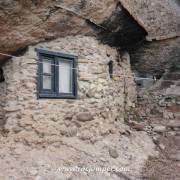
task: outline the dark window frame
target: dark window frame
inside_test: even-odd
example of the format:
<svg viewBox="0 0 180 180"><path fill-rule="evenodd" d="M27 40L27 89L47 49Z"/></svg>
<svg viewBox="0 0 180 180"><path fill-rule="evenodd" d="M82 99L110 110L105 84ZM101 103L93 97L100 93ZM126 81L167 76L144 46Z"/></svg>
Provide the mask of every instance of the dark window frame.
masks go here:
<svg viewBox="0 0 180 180"><path fill-rule="evenodd" d="M52 51L44 49L36 48L36 50L38 57L38 67L37 86L37 92L38 98L45 98L64 99L77 99L77 63L78 57L74 55L66 54L59 52ZM73 68L72 71L72 93L59 93L59 69L58 64L60 60L65 61L63 60L71 61L72 63ZM50 60L52 65L51 68L51 89L43 89L43 74L44 76L43 69L43 58L45 58Z"/></svg>

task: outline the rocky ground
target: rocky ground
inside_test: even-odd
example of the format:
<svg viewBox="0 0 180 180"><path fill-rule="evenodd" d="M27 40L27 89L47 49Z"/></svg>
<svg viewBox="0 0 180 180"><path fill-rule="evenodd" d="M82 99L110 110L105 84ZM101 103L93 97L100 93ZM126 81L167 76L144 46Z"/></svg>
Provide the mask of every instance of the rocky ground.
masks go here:
<svg viewBox="0 0 180 180"><path fill-rule="evenodd" d="M136 123L130 123L132 128L141 131L145 131L152 137L153 141L156 145L156 149L159 153L159 157L149 157L143 172L143 179L158 180L170 180L168 179L179 180L180 178L180 173L179 175L180 169L180 110L179 81L168 80L168 82L176 82L172 85L169 85L166 80L158 83L151 89L149 91L145 90L141 90L139 93L138 102L138 107L136 117L133 119L137 119Z"/></svg>
<svg viewBox="0 0 180 180"><path fill-rule="evenodd" d="M124 126L122 125L121 133L107 136L93 144L81 141L76 137L70 138L63 138L61 142L55 142L50 145L37 144L35 145L29 145L16 142L10 138L1 137L0 152L0 160L1 164L0 169L0 180L23 180L25 179L30 180L34 179L37 180L85 180L83 179L92 180L100 179L116 180L141 179L141 171L148 157L157 155L157 153L154 149L154 145L151 140L145 132L141 132L131 131L128 126ZM114 169L117 168L125 168L117 172L110 171L100 172L93 171L89 173L85 172L64 172L59 170L59 168L77 167L82 168L105 168L109 167Z"/></svg>

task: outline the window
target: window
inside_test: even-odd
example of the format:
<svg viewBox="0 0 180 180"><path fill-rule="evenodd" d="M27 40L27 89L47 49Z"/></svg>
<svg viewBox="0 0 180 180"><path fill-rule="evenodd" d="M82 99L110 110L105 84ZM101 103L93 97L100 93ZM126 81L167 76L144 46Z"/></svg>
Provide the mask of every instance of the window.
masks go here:
<svg viewBox="0 0 180 180"><path fill-rule="evenodd" d="M39 98L70 98L72 99L77 97L77 74L76 70L77 62L77 56L69 55L57 52L52 52L47 50L41 49L35 49L37 50L39 59L38 64L38 94Z"/></svg>
<svg viewBox="0 0 180 180"><path fill-rule="evenodd" d="M109 72L110 78L113 78L113 61L112 60L108 62Z"/></svg>

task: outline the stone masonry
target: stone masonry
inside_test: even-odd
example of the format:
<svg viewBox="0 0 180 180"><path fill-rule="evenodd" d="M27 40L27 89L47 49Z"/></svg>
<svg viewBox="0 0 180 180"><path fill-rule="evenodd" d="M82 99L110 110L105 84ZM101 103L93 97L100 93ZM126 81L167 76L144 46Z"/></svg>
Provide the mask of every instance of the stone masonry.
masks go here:
<svg viewBox="0 0 180 180"><path fill-rule="evenodd" d="M27 52L23 56L11 59L3 66L5 82L0 83L0 112L4 112L3 119L1 126L3 132L0 136L0 173L0 179L12 179L15 177L18 179L59 179L90 180L103 179L112 180L127 179L131 178L136 180L140 179L143 166L148 157L156 155L153 142L145 132L140 132L132 131L124 122L125 113L129 108L133 107L136 100L136 92L133 78L129 62L130 58L128 53L119 54L116 50L106 45L100 44L94 37L76 36L69 36L29 47ZM46 48L53 51L58 51L78 55L78 98L74 100L60 99L37 99L37 74L38 60L35 48ZM84 172L83 173L73 172L69 173L56 171L60 167L98 167L125 168L126 170L122 172L94 172L90 173ZM108 63L113 60L113 77L110 79Z"/></svg>
<svg viewBox="0 0 180 180"><path fill-rule="evenodd" d="M4 116L4 112L5 98L5 82L0 82L0 127L2 127L3 126L5 122L4 121L5 117Z"/></svg>
<svg viewBox="0 0 180 180"><path fill-rule="evenodd" d="M77 37L71 37L61 38L50 42L42 43L35 46L31 46L24 56L15 58L8 61L4 67L5 81L2 85L6 86L4 93L1 92L2 96L5 97L5 104L3 109L5 112L5 118L6 123L4 127L7 131L20 141L25 141L33 143L41 143L46 141L51 143L52 137L60 138L62 136L70 137L71 136L76 136L83 140L95 141L100 137L107 134L112 133L118 128L119 122L123 122L125 102L129 106L133 106L135 101L134 84L130 69L129 63L127 59L124 60L120 58L116 50L100 43L92 37L75 36ZM78 99L74 100L62 99L37 99L37 68L38 60L35 48L45 48L54 51L58 51L78 55ZM113 78L110 78L108 67L108 63L111 59L113 62ZM125 91L124 83L126 83L126 89L132 91L132 93L123 92ZM130 98L126 98L129 93ZM122 77L126 74L127 78Z"/></svg>

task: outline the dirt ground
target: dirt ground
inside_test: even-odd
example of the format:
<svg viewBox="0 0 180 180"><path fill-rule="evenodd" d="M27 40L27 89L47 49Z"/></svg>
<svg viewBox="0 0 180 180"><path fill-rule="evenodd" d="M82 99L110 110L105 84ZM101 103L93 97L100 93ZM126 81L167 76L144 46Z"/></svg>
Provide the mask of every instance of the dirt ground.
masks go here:
<svg viewBox="0 0 180 180"><path fill-rule="evenodd" d="M160 153L160 154L158 158L150 157L145 166L143 174L143 179L150 180L179 180L180 178L180 136L179 136L167 135L169 136L164 136L159 139L160 144L163 144L165 149L158 147L157 148ZM179 160L177 159L178 157L179 159Z"/></svg>

